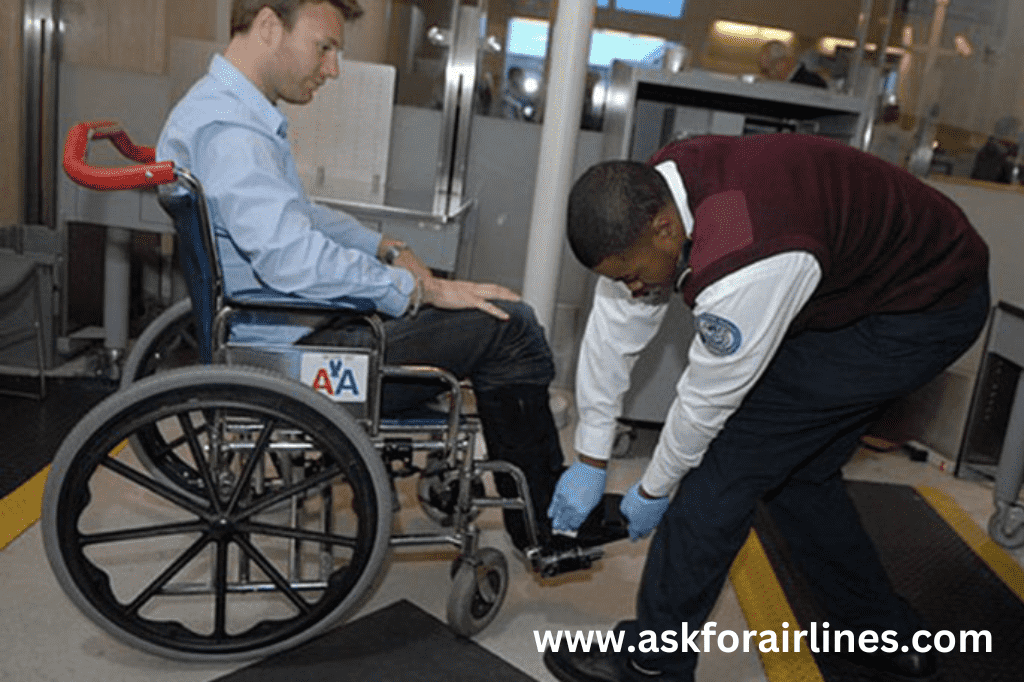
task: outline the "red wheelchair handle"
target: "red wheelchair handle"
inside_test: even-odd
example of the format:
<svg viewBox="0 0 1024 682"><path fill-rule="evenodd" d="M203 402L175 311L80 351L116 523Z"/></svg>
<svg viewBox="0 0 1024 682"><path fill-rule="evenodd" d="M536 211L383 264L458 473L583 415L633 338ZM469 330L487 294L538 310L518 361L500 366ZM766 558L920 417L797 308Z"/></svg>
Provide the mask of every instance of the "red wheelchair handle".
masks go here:
<svg viewBox="0 0 1024 682"><path fill-rule="evenodd" d="M95 190L121 190L147 188L174 182L176 178L173 161L156 162L154 148L135 145L120 125L112 121L94 121L77 124L69 131L65 145L63 166L70 178L78 184ZM122 155L140 164L113 168L88 165L85 160L89 142L95 139L109 139Z"/></svg>

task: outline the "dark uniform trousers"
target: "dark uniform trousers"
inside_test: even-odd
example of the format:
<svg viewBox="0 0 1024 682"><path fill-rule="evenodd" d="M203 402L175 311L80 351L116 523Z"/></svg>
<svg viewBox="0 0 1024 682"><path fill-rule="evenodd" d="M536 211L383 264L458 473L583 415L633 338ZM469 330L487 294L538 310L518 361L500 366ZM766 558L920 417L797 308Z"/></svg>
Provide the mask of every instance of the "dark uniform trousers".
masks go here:
<svg viewBox="0 0 1024 682"><path fill-rule="evenodd" d="M896 631L901 644L926 625L894 590L843 484L841 470L855 451L861 437L886 403L908 394L934 378L971 346L984 326L989 308L988 283L978 287L964 304L940 311L873 315L837 331L807 331L785 340L760 380L709 447L700 466L685 475L650 545L637 602L637 620L621 623L627 641L637 645L639 632L654 631L660 644L663 630L700 629L721 592L732 562L749 534L757 501L764 499L798 566L816 591L833 629ZM642 665L691 680L697 661L696 652L636 653L632 656Z"/></svg>

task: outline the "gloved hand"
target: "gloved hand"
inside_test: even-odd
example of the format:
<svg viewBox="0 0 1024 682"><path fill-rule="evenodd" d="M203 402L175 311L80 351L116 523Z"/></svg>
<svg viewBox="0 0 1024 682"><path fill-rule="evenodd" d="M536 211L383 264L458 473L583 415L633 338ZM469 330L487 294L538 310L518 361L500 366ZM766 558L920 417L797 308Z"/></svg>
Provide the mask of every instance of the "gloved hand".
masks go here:
<svg viewBox="0 0 1024 682"><path fill-rule="evenodd" d="M606 475L605 469L577 461L564 472L557 483L547 514L552 520L552 531L576 531L601 500L605 489Z"/></svg>
<svg viewBox="0 0 1024 682"><path fill-rule="evenodd" d="M639 494L640 484L639 480L628 491L620 504L620 511L629 521L628 528L631 540L635 541L645 537L653 531L660 522L672 499L668 496L653 499L649 499Z"/></svg>

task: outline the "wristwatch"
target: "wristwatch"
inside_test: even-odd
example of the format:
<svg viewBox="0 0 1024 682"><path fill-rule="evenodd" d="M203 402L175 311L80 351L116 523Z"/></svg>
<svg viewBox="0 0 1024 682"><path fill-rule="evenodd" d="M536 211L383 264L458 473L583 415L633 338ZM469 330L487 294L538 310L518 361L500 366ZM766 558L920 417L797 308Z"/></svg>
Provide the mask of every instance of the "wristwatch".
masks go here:
<svg viewBox="0 0 1024 682"><path fill-rule="evenodd" d="M399 242L388 247L384 253L382 258L383 262L389 265L393 265L396 260L400 257L401 253L410 249L408 245L403 242Z"/></svg>

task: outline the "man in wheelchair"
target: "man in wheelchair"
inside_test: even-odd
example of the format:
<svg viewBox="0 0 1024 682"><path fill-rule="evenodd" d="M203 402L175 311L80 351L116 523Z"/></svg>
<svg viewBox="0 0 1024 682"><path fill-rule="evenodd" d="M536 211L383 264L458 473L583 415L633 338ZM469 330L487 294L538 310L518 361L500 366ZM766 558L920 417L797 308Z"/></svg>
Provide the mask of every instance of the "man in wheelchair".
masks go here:
<svg viewBox="0 0 1024 682"><path fill-rule="evenodd" d="M434 365L472 382L489 457L516 464L527 478L541 544L568 540L551 538L547 510L564 464L558 434L549 405L548 387L555 373L551 353L531 308L503 286L437 278L405 244L366 228L349 216L312 203L304 192L286 135L288 121L275 105L279 101L307 104L327 78L337 78L345 22L363 12L355 0L234 0L231 15L231 41L223 56L215 56L208 71L172 110L157 145L157 157L188 169L202 182L222 264L225 294L237 299L272 294L377 311L383 317L386 337L385 363ZM359 345L368 329L339 322L314 329L291 324L232 325L232 340L328 345ZM395 414L426 402L440 391L434 384L388 383L383 390L382 413ZM515 545L522 550L529 544L522 511L505 510L505 525ZM509 475L495 475L499 494L516 497L517 486ZM595 535L579 541L597 545L605 539L599 523Z"/></svg>

